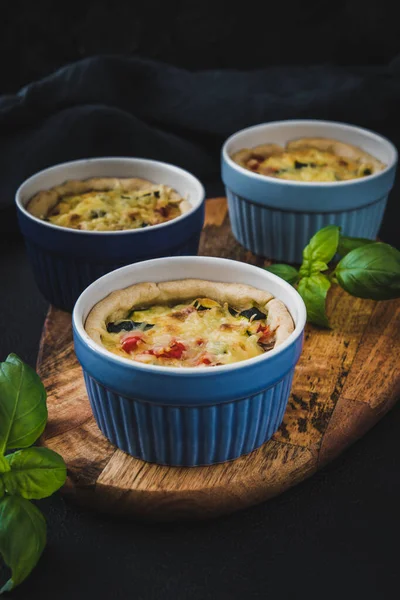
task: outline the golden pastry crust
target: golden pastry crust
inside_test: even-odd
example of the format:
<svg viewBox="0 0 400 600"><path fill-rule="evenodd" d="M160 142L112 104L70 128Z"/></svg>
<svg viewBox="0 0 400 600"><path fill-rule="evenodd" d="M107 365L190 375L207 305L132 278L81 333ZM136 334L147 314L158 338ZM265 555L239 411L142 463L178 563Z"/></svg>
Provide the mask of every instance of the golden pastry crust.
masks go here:
<svg viewBox="0 0 400 600"><path fill-rule="evenodd" d="M86 320L85 329L88 334L96 343L103 345L102 340L103 336L107 337L107 324L121 321L127 318L127 314L144 309L157 306L172 305L176 303L192 302L195 298L207 298L215 301L221 305L227 304L237 311L248 309L256 305L266 312L267 317L265 323L273 334L274 340L274 347L279 346L294 330L293 320L285 305L266 291L242 284L216 282L205 280L189 279L156 283L148 282L135 284L124 289L115 291L95 305L90 312Z"/></svg>
<svg viewBox="0 0 400 600"><path fill-rule="evenodd" d="M382 170L386 166L377 159L360 148L347 143L328 138L300 138L295 140L288 141L285 147L274 144L261 144L250 149L245 148L238 151L232 155L232 159L243 168L259 174L276 178L298 181L337 181L354 179L367 176Z"/></svg>
<svg viewBox="0 0 400 600"><path fill-rule="evenodd" d="M288 142L285 148L289 151L310 148L315 148L319 150L331 152L338 156L362 163L367 163L372 165L376 171L382 170L385 166L382 162L360 148L356 146L336 140L328 138L300 138Z"/></svg>
<svg viewBox="0 0 400 600"><path fill-rule="evenodd" d="M49 212L62 198L75 195L79 195L93 191L108 191L112 190L131 191L137 191L149 188L155 185L154 183L144 179L138 178L110 178L92 178L84 180L70 180L63 183L48 190L41 191L31 198L26 207L31 214L39 218L45 218ZM175 192L177 200L181 198Z"/></svg>
<svg viewBox="0 0 400 600"><path fill-rule="evenodd" d="M57 226L78 229L104 231L134 229L149 225L153 225L165 222L179 216L190 209L190 203L184 199L173 189L161 184L156 184L148 180L139 178L119 178L103 177L84 180L71 180L47 190L40 191L30 199L26 208L33 216L48 221Z"/></svg>

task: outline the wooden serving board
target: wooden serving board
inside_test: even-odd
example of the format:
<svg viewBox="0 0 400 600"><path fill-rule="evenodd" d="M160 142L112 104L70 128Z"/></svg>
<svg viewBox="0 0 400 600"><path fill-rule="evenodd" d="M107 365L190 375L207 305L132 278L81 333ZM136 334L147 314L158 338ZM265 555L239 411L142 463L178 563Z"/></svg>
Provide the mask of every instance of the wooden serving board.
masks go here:
<svg viewBox="0 0 400 600"><path fill-rule="evenodd" d="M366 432L394 405L400 394L399 358L400 354L400 300L379 303L352 297L336 287L329 296L328 307L333 330L322 330L307 324L303 353L296 369L291 396L282 426L269 442L250 454L234 461L209 467L184 468L159 466L135 459L114 447L100 432L92 415L81 371L74 354L70 315L50 307L44 326L38 361L38 371L48 392L49 422L40 443L62 454L68 466L68 480L63 490L69 497L98 509L118 513L130 513L160 520L182 518L204 518L234 511L263 501L282 492L313 474ZM200 254L232 258L261 266L269 262L248 252L234 240L230 228L225 198L207 200L206 221L200 248Z"/></svg>

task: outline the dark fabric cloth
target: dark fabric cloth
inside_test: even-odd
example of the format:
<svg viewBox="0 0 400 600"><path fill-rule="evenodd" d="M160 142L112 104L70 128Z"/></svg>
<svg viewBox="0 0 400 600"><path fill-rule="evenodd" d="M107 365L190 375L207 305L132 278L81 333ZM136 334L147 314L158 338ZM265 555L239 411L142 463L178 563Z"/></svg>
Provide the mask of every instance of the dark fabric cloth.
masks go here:
<svg viewBox="0 0 400 600"><path fill-rule="evenodd" d="M316 118L343 121L370 128L389 138L400 147L400 124L398 117L400 102L400 60L395 60L386 66L336 67L332 66L290 67L274 67L253 71L218 70L194 72L146 60L105 56L88 59L68 66L48 77L25 87L17 95L0 98L0 209L8 209L0 221L0 231L8 231L11 225L5 215L14 216L13 197L16 189L23 180L42 168L67 160L98 156L138 156L171 162L191 171L203 181L209 195L223 192L220 176L220 149L225 137L241 128L266 121L293 118ZM395 187L381 233L384 240L395 244L396 232L393 219L395 212Z"/></svg>

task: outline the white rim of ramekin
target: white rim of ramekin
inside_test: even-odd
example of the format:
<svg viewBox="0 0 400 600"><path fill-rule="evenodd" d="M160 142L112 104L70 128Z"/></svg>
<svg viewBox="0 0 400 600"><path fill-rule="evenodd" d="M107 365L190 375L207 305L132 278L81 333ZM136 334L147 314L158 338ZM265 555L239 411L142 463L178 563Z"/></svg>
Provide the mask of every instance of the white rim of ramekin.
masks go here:
<svg viewBox="0 0 400 600"><path fill-rule="evenodd" d="M84 234L103 235L125 235L130 234L141 235L139 234L148 235L149 231L154 231L166 227L183 220L197 210L205 200L205 189L201 182L192 173L174 165L160 161L136 157L105 157L84 159L66 162L57 164L39 171L24 181L19 187L16 192L15 200L16 204L23 214L38 224L45 226L57 231L65 231L80 235ZM24 187L30 183L37 177L45 173L49 173L61 167L67 166L80 165L86 163L105 163L118 160L129 161L134 165L140 162L144 162L155 167L160 165L182 176L187 179L191 179L197 189L198 199L190 209L179 216L164 223L153 225L148 228L108 231L80 230L52 224L32 215L26 208L22 200L21 195ZM140 178L140 172L135 175Z"/></svg>
<svg viewBox="0 0 400 600"><path fill-rule="evenodd" d="M294 287L271 272L265 271L266 278L276 282L285 290L292 294L297 307L298 315L294 330L284 342L276 348L256 357L227 365L215 366L211 368L191 367L175 367L152 365L137 362L114 354L98 344L88 335L84 327L82 305L86 296L97 286L99 282L109 278L114 274L125 270L129 271L135 265L127 265L104 275L86 288L79 297L75 304L72 317L73 325L81 339L90 349L115 363L145 372L176 375L199 375L211 376L215 374L241 369L266 361L282 352L296 341L303 332L306 322L306 308L303 300ZM245 271L264 270L261 268L234 260L215 257L189 256L183 257L165 257L133 264L141 264L159 262L178 262L183 258L188 258L206 263L221 262L228 267L228 263L240 264ZM89 312L96 305L99 301L90 306Z"/></svg>
<svg viewBox="0 0 400 600"><path fill-rule="evenodd" d="M318 187L324 188L349 186L367 182L377 178L381 176L396 164L398 159L398 151L392 142L387 138L368 129L341 122L313 119L294 119L290 120L273 121L262 123L246 128L240 130L231 135L224 143L222 149L222 154L225 162L239 173L255 180L273 182L274 184L287 186ZM266 175L258 174L248 170L241 166L232 159L228 153L227 148L232 141L241 134L257 130L268 125L273 125L277 127L284 124L301 125L313 125L317 124L324 125L337 126L338 130L346 130L350 132L357 132L365 134L387 147L392 154L392 158L382 171L376 172L366 178L329 182L311 182L280 179Z"/></svg>

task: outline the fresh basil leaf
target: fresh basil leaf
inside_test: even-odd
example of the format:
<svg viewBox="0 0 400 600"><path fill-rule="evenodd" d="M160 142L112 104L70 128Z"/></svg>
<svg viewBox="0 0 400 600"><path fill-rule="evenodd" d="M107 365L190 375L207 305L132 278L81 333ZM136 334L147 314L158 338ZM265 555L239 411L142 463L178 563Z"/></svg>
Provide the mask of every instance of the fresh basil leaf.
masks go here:
<svg viewBox="0 0 400 600"><path fill-rule="evenodd" d="M4 496L5 492L4 484L2 479L0 475L0 499Z"/></svg>
<svg viewBox="0 0 400 600"><path fill-rule="evenodd" d="M375 243L375 240L372 240L364 238L356 238L352 237L340 236L339 243L337 251L339 255L343 257L356 248L364 246L370 244Z"/></svg>
<svg viewBox="0 0 400 600"><path fill-rule="evenodd" d="M0 455L10 449L30 447L43 432L47 419L46 394L44 387L39 377L34 370L24 363L14 354L10 354L4 363L0 363Z"/></svg>
<svg viewBox="0 0 400 600"><path fill-rule="evenodd" d="M289 265L283 264L274 264L264 268L268 271L274 274L283 279L292 285L296 283L299 279L299 273L297 269Z"/></svg>
<svg viewBox="0 0 400 600"><path fill-rule="evenodd" d="M330 327L326 312L326 297L331 284L328 278L322 274L315 274L309 277L305 277L300 280L297 290L303 299L305 303L307 311L307 320L322 327Z"/></svg>
<svg viewBox="0 0 400 600"><path fill-rule="evenodd" d="M322 261L324 263L329 263L336 253L339 241L340 230L338 226L333 225L329 225L320 230L311 238L309 243L303 251L303 257L304 261L308 261L311 263L318 261Z"/></svg>
<svg viewBox="0 0 400 600"><path fill-rule="evenodd" d="M6 457L0 455L0 474L6 473L6 472L10 471L10 467Z"/></svg>
<svg viewBox="0 0 400 600"><path fill-rule="evenodd" d="M4 496L0 503L0 552L6 565L10 568L12 573L11 577L0 590L0 594L13 588L25 580L37 563L42 553L46 543L46 524L43 515L30 501L18 496Z"/></svg>
<svg viewBox="0 0 400 600"><path fill-rule="evenodd" d="M328 265L324 262L319 260L314 261L310 261L306 258L301 266L299 273L300 277L308 277L314 274L317 274L328 269Z"/></svg>
<svg viewBox="0 0 400 600"><path fill-rule="evenodd" d="M66 467L64 461L60 455L50 449L38 447L33 447L12 453L6 457L11 471L4 474L3 479L6 490L10 494L17 494L28 499L40 499L50 496L64 484L66 479Z"/></svg>
<svg viewBox="0 0 400 600"><path fill-rule="evenodd" d="M400 297L400 252L392 246L378 242L354 249L346 255L338 264L335 270L335 274L341 287L354 296L362 298L377 300L384 300Z"/></svg>

